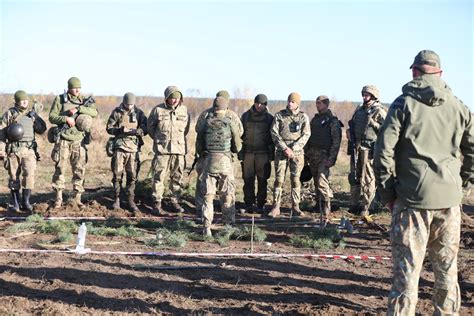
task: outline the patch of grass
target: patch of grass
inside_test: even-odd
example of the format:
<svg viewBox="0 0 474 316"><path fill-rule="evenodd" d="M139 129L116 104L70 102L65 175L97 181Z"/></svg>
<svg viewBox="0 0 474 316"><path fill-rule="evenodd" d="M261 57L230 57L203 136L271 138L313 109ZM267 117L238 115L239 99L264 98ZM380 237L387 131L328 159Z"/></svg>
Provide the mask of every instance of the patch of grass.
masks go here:
<svg viewBox="0 0 474 316"><path fill-rule="evenodd" d="M163 227L162 229L158 229L155 238L144 241L146 245L151 246L158 248L182 248L186 246L188 239L188 233L181 231L172 231Z"/></svg>
<svg viewBox="0 0 474 316"><path fill-rule="evenodd" d="M326 250L333 249L337 247L342 250L345 246L345 241L336 228L328 227L323 229L316 229L309 233L305 235L295 235L290 238L289 243L294 246L300 248L308 248Z"/></svg>
<svg viewBox="0 0 474 316"><path fill-rule="evenodd" d="M110 236L133 237L140 237L144 233L134 226L129 224L127 225L116 227L111 227L107 226L107 221L104 225L96 226L90 222L86 223L87 229L88 234L92 235L101 236ZM113 225L117 223L113 222Z"/></svg>
<svg viewBox="0 0 474 316"><path fill-rule="evenodd" d="M227 225L216 235L215 240L219 245L224 246L228 244L229 240L233 239L234 240L251 240L252 230L251 226L247 225L238 227L234 227L229 225ZM255 242L262 242L267 238L266 234L263 230L258 227L254 226L253 238Z"/></svg>
<svg viewBox="0 0 474 316"><path fill-rule="evenodd" d="M193 221L187 220L181 220L181 219L169 221L161 222L151 220L143 219L137 223L137 227L142 228L164 228L175 231L176 230L190 230L196 227L196 225Z"/></svg>

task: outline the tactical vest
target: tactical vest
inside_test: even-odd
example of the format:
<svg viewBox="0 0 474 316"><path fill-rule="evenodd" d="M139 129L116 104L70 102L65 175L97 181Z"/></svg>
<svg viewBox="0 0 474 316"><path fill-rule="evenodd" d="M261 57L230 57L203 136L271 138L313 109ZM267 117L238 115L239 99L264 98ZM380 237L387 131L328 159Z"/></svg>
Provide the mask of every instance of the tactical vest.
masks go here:
<svg viewBox="0 0 474 316"><path fill-rule="evenodd" d="M243 144L246 152L267 152L269 146L271 142L271 133L270 131L273 118L268 112L260 113L255 112L257 111L249 110L243 114L242 119L244 127Z"/></svg>
<svg viewBox="0 0 474 316"><path fill-rule="evenodd" d="M282 123L280 127L280 135L285 142L285 143L290 144L297 140L301 137L302 133L302 129L305 122L305 116L304 112L300 111L295 115L287 110L281 110L282 119Z"/></svg>
<svg viewBox="0 0 474 316"><path fill-rule="evenodd" d="M355 138L357 143L361 143L362 141L367 142L374 142L377 137L377 132L368 124L369 118L373 116L377 113L379 109L379 105L373 105L367 108L362 106L355 112L353 117Z"/></svg>
<svg viewBox="0 0 474 316"><path fill-rule="evenodd" d="M21 114L21 113L17 111L17 115L15 119L14 118L14 122L22 125L23 127L24 133L21 142L30 142L34 141L35 137L34 132L34 123L32 118L28 116L29 112L24 114Z"/></svg>
<svg viewBox="0 0 474 316"><path fill-rule="evenodd" d="M231 127L231 122L229 118L225 117L217 117L212 113L207 117L206 122L205 135L204 140L205 146L205 150L211 153L226 153L230 152L231 148L231 140L232 136Z"/></svg>
<svg viewBox="0 0 474 316"><path fill-rule="evenodd" d="M316 114L314 118L311 120L310 124L311 130L311 134L310 138L308 142L310 146L319 149L325 150L329 150L332 143L330 127L333 120L337 120L337 117L330 115L322 115Z"/></svg>

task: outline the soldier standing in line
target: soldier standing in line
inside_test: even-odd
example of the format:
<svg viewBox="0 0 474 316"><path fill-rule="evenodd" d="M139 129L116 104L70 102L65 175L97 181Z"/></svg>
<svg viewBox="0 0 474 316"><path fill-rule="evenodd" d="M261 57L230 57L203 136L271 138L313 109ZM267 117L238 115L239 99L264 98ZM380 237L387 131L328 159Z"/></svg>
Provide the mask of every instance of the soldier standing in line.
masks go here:
<svg viewBox="0 0 474 316"><path fill-rule="evenodd" d="M376 179L382 201L392 212L391 235L393 270L393 278L392 287L389 293L387 315L415 315L418 296L418 283L426 251L428 253L435 279L433 293L434 315L459 315L461 303L461 293L458 282L457 260L460 242L461 216L460 206L463 198L463 189L468 190L474 183L474 118L470 110L454 95L452 91L441 78L442 73L439 56L431 50L422 50L415 57L411 67L413 80L403 86L401 95L392 103L376 143L374 163Z"/></svg>
<svg viewBox="0 0 474 316"><path fill-rule="evenodd" d="M113 182L115 197L115 201L112 207L116 210L120 209L120 193L122 185L122 179L124 168L126 175L126 189L130 211L135 212L140 211L134 201L135 194L135 190L138 174L139 154L143 141L142 137L147 134L147 119L143 111L136 107L136 97L133 93L129 92L123 96L122 103L114 109L108 119L106 130L108 134L113 135L113 153L111 163L113 175Z"/></svg>
<svg viewBox="0 0 474 316"><path fill-rule="evenodd" d="M76 77L71 77L68 81L68 91L54 99L49 115L49 121L57 126L55 138L55 144L51 156L52 159L55 163L55 170L52 181L52 185L56 195L54 208L61 207L63 200L63 191L65 187L65 174L68 163L71 165L73 176L72 180L74 194L71 203L81 207L85 206L81 200L81 196L84 191L85 168L87 161L87 153L86 146L90 141L90 128L92 124L92 118L96 117L98 113L94 99L92 97L86 98L81 95L81 81Z"/></svg>
<svg viewBox="0 0 474 316"><path fill-rule="evenodd" d="M238 125L226 113L229 103L227 99L223 97L218 97L214 100L213 111L206 116L204 127L198 132L196 140L196 153L204 159L203 166L203 171L200 176L202 194L204 201L202 208L204 229L204 235L208 237L212 237L211 226L214 214L213 203L214 196L218 193L222 205L223 219L225 224L235 224L235 185L233 165L234 158L232 153L236 153L240 151L242 146L241 142L241 138Z"/></svg>
<svg viewBox="0 0 474 316"><path fill-rule="evenodd" d="M300 110L301 97L298 92L293 92L288 97L286 108L275 114L271 130L272 138L276 148L275 159L275 178L273 200L273 207L268 216L277 218L280 214L280 207L282 192L286 171L289 167L290 173L292 209L292 214L299 216L305 216L299 207L301 186L300 179L300 175L304 165L304 148L310 136L310 128L308 116Z"/></svg>
<svg viewBox="0 0 474 316"><path fill-rule="evenodd" d="M204 165L204 158L199 156L196 152L196 157L195 159L196 163L195 170L196 168L197 178L196 184L195 197L196 213L198 217L202 217L202 206L204 202L204 198L202 195L203 187L202 189L203 183L199 180L203 177L200 177L203 171ZM195 129L196 133L204 132L203 129L204 129L207 116L214 111L214 107L212 106L201 113L196 123ZM242 136L243 132L243 127L239 117L235 112L227 108L226 112L226 117L229 117L232 121L238 128L239 136ZM221 90L216 93L216 98L221 97L225 98L230 103L230 96L227 90Z"/></svg>
<svg viewBox="0 0 474 316"><path fill-rule="evenodd" d="M162 214L162 201L164 190L164 183L168 174L170 175L169 186L171 196L170 201L175 212L183 212L184 210L179 203L182 187L182 180L185 167L185 156L187 152L187 142L186 137L189 131L190 123L190 116L186 107L183 103L183 95L177 86L168 86L164 92L165 102L158 105L153 108L148 119L148 134L153 140L153 150L155 154L153 161L153 195L154 203L153 214L158 215Z"/></svg>
<svg viewBox="0 0 474 316"><path fill-rule="evenodd" d="M341 124L337 117L333 114L329 108L330 101L327 96L322 95L317 97L316 102L316 107L318 112L310 122L311 130L311 135L305 149L305 154L311 170L318 199L323 212L326 216L329 215L331 209L330 202L333 195L329 182L330 168L335 165L337 158L341 142Z"/></svg>
<svg viewBox="0 0 474 316"><path fill-rule="evenodd" d="M242 162L242 175L244 182L244 199L246 210L255 211L255 201L257 201L256 210L261 213L264 212L264 208L267 198L267 181L271 174L271 161L274 160L274 154L275 148L271 136L271 127L273 120L273 116L268 112L267 107L268 100L266 95L262 94L258 94L255 98L252 107L242 115L241 119L244 129L244 133L242 137L243 143L242 149L239 153L239 158ZM256 198L255 194L255 177L257 177L258 186Z"/></svg>
<svg viewBox="0 0 474 316"><path fill-rule="evenodd" d="M349 123L349 127L346 131L349 142L349 153L352 157L350 167L349 182L351 186L350 209L351 213L358 213L362 216L369 216L369 209L375 196L375 180L373 170L373 154L374 146L378 133L386 115L386 111L379 100L380 95L378 89L373 85L366 85L362 89L363 104L356 109Z"/></svg>
<svg viewBox="0 0 474 316"><path fill-rule="evenodd" d="M18 212L20 208L19 201L20 189L22 186L22 209L32 212L33 208L30 202L31 193L34 187L36 166L39 159L35 138L35 134L43 134L46 130L46 124L42 118L38 115L34 109L28 110L28 94L22 90L17 90L14 95L15 105L7 110L0 121L0 159L6 159L4 164L9 174L9 181L8 185L11 193L10 211ZM22 177L20 182L20 175Z"/></svg>

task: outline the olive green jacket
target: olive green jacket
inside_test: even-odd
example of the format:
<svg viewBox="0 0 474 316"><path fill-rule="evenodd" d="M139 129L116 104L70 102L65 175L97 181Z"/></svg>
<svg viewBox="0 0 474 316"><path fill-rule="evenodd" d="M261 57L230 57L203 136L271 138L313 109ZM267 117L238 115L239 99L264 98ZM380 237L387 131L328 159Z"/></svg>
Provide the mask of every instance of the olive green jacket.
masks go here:
<svg viewBox="0 0 474 316"><path fill-rule="evenodd" d="M474 132L472 114L464 104L454 96L451 90L442 79L434 75L424 75L414 79L402 87L403 94L396 99L392 104L379 134L375 147L374 168L378 188L383 204L398 199L405 207L424 209L442 209L452 207L460 204L462 199L462 188L472 185L474 178Z"/></svg>
<svg viewBox="0 0 474 316"><path fill-rule="evenodd" d="M78 109L78 113L88 115L93 118L97 116L98 112L95 103L92 103L87 106L82 105L85 99L82 95L74 96L67 92L68 102L64 102L64 95L56 96L51 107L49 115L49 119L50 123L60 126L67 124L66 121L67 117L71 116L68 111L76 107ZM85 135L85 131L79 131L76 126L73 126L61 133L61 138L71 141L77 141L83 139Z"/></svg>

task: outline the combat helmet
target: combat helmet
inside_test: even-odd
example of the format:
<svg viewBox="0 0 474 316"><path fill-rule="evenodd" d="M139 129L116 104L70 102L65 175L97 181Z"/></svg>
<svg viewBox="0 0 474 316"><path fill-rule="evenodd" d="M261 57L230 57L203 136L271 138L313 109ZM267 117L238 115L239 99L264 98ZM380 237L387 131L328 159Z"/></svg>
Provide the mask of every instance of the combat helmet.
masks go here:
<svg viewBox="0 0 474 316"><path fill-rule="evenodd" d="M22 125L18 123L14 123L9 126L7 130L7 136L10 141L19 141L23 138L24 134L24 129Z"/></svg>

